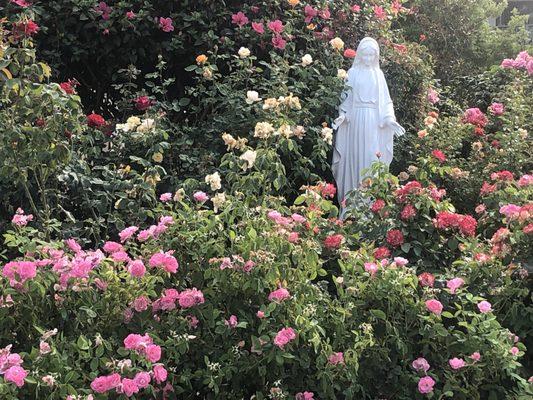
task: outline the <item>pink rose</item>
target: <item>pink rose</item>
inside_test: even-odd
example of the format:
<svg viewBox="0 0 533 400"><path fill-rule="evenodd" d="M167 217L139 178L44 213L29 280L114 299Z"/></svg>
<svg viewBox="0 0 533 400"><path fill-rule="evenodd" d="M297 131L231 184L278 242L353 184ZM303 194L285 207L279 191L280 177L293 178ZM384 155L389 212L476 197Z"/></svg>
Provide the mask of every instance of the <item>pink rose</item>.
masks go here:
<svg viewBox="0 0 533 400"><path fill-rule="evenodd" d="M168 373L167 372L165 368L161 365L157 365L153 367L153 371L154 378L157 383L161 383L165 381L166 381Z"/></svg>
<svg viewBox="0 0 533 400"><path fill-rule="evenodd" d="M281 349L283 349L285 345L296 338L296 334L292 328L284 328L279 331L274 339L274 345L278 346Z"/></svg>
<svg viewBox="0 0 533 400"><path fill-rule="evenodd" d="M198 191L193 194L193 199L194 197L195 201L202 203L208 200L209 198L206 193L205 193L201 191Z"/></svg>
<svg viewBox="0 0 533 400"><path fill-rule="evenodd" d="M134 394L139 392L139 388L137 384L133 379L125 378L122 380L122 384L121 387L123 392L127 397L131 397Z"/></svg>
<svg viewBox="0 0 533 400"><path fill-rule="evenodd" d="M290 294L288 290L284 288L281 288L274 291L269 294L268 299L271 301L276 301L280 302L286 299L290 298Z"/></svg>
<svg viewBox="0 0 533 400"><path fill-rule="evenodd" d="M144 276L145 272L146 272L146 268L144 264L141 260L134 260L129 263L128 268L128 272L134 277L140 278L140 277Z"/></svg>
<svg viewBox="0 0 533 400"><path fill-rule="evenodd" d="M179 305L183 308L190 308L197 305L204 303L204 298L203 293L199 290L195 288L191 289L187 289L183 291L179 294L179 300L178 298Z"/></svg>
<svg viewBox="0 0 533 400"><path fill-rule="evenodd" d="M431 393L435 384L435 382L431 377L427 376L425 376L420 379L418 383L418 389L421 394L424 394Z"/></svg>
<svg viewBox="0 0 533 400"><path fill-rule="evenodd" d="M452 369L457 370L463 368L466 364L464 360L459 358L451 358L448 363Z"/></svg>
<svg viewBox="0 0 533 400"><path fill-rule="evenodd" d="M364 262L364 267L365 271L369 273L372 277L373 276L377 273L378 269L377 263L367 262L365 264Z"/></svg>
<svg viewBox="0 0 533 400"><path fill-rule="evenodd" d="M232 329L237 327L238 323L238 319L235 315L231 315L228 320L225 320L225 325Z"/></svg>
<svg viewBox="0 0 533 400"><path fill-rule="evenodd" d="M260 34L263 34L264 32L264 28L263 23L260 23L252 22L252 27L254 31Z"/></svg>
<svg viewBox="0 0 533 400"><path fill-rule="evenodd" d="M479 352L476 352L472 353L469 357L474 361L476 361L474 362L480 361L481 357L481 356Z"/></svg>
<svg viewBox="0 0 533 400"><path fill-rule="evenodd" d="M477 306L480 312L483 313L487 313L491 311L492 310L491 305L488 301L480 301Z"/></svg>
<svg viewBox="0 0 533 400"><path fill-rule="evenodd" d="M120 232L119 231L119 235L121 243L123 243L133 236L138 230L139 228L135 226L131 226L124 229Z"/></svg>
<svg viewBox="0 0 533 400"><path fill-rule="evenodd" d="M28 374L28 372L21 367L17 365L13 366L11 366L4 374L4 378L7 382L11 382L15 384L19 388L23 386L24 384L24 380Z"/></svg>
<svg viewBox="0 0 533 400"><path fill-rule="evenodd" d="M493 115L498 116L503 114L504 112L504 106L502 103L498 103L494 102L489 106L489 110Z"/></svg>
<svg viewBox="0 0 533 400"><path fill-rule="evenodd" d="M404 266L408 264L408 260L402 257L394 257L394 263L398 266Z"/></svg>
<svg viewBox="0 0 533 400"><path fill-rule="evenodd" d="M147 372L140 372L135 375L134 380L139 389L143 389L147 387L150 383L151 379L150 374Z"/></svg>
<svg viewBox="0 0 533 400"><path fill-rule="evenodd" d="M149 308L148 307L149 303L149 299L145 296L140 296L133 301L133 309L134 307L135 311L140 312L144 311Z"/></svg>
<svg viewBox="0 0 533 400"><path fill-rule="evenodd" d="M277 34L279 34L283 31L284 27L282 21L278 20L273 20L275 21L268 22L267 27L273 32Z"/></svg>
<svg viewBox="0 0 533 400"><path fill-rule="evenodd" d="M286 41L282 36L278 35L277 35L272 38L272 43L275 48L282 50L284 50L286 46Z"/></svg>
<svg viewBox="0 0 533 400"><path fill-rule="evenodd" d="M243 12L239 12L237 13L232 15L232 23L237 25L240 27L244 26L244 25L248 24L249 20Z"/></svg>
<svg viewBox="0 0 533 400"><path fill-rule="evenodd" d="M147 358L150 362L154 363L159 361L161 357L161 347L157 345L147 345L145 352Z"/></svg>
<svg viewBox="0 0 533 400"><path fill-rule="evenodd" d="M265 313L263 311L259 310L258 312L257 310L256 316L261 319L265 317Z"/></svg>
<svg viewBox="0 0 533 400"><path fill-rule="evenodd" d="M172 198L172 194L170 193L164 193L160 195L160 201L165 202L167 202L171 200Z"/></svg>
<svg viewBox="0 0 533 400"><path fill-rule="evenodd" d="M514 347L511 348L510 351L513 356L517 356L520 350L518 348L514 346Z"/></svg>
<svg viewBox="0 0 533 400"><path fill-rule="evenodd" d="M344 364L344 359L343 352L338 352L331 354L328 358L328 363L332 365L343 364Z"/></svg>
<svg viewBox="0 0 533 400"><path fill-rule="evenodd" d="M455 294L456 290L461 287L464 283L464 280L460 278L454 278L448 281L447 282L447 286L450 291L451 294Z"/></svg>
<svg viewBox="0 0 533 400"><path fill-rule="evenodd" d="M436 315L440 315L442 313L443 307L440 301L433 299L425 301L425 304L428 310Z"/></svg>
<svg viewBox="0 0 533 400"><path fill-rule="evenodd" d="M420 357L413 361L411 365L412 365L413 369L417 370L418 371L423 371L425 374L430 369L430 365L429 364L425 358Z"/></svg>
<svg viewBox="0 0 533 400"><path fill-rule="evenodd" d="M172 19L169 17L165 18L161 17L159 19L159 26L161 30L168 33L174 31L174 28Z"/></svg>

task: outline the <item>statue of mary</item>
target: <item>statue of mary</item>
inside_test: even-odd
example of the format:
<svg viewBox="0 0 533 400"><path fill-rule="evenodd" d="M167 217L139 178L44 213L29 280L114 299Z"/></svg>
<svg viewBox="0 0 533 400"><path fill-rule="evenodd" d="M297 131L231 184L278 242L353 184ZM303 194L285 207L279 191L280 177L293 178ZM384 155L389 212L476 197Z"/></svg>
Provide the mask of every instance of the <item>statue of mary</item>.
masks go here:
<svg viewBox="0 0 533 400"><path fill-rule="evenodd" d="M337 129L332 164L333 175L337 184L338 198L341 205L341 218L343 218L346 210L344 204L346 194L350 191L358 188L363 179L362 170L371 166L372 162L378 159L389 166L393 157L393 135L402 136L406 130L396 122L393 105L384 75L380 68L379 63L380 50L377 41L367 36L359 44L353 64L347 75L346 88L341 97L341 104L339 108L339 117L334 121L333 128Z"/></svg>

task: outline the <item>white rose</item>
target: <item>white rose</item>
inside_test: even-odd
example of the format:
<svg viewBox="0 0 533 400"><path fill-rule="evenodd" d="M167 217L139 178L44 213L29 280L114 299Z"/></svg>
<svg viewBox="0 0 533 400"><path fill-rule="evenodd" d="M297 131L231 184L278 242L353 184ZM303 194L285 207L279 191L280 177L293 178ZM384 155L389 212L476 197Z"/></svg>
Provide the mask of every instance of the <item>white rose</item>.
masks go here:
<svg viewBox="0 0 533 400"><path fill-rule="evenodd" d="M271 123L265 122L258 122L255 127L254 136L263 139L265 139L271 136L274 132L274 128Z"/></svg>
<svg viewBox="0 0 533 400"><path fill-rule="evenodd" d="M302 61L301 65L305 67L313 63L313 59L311 55L310 54L306 54L302 57Z"/></svg>
<svg viewBox="0 0 533 400"><path fill-rule="evenodd" d="M241 58L245 58L249 57L251 53L249 49L245 47L241 47L238 52L239 57Z"/></svg>
<svg viewBox="0 0 533 400"><path fill-rule="evenodd" d="M141 133L145 133L150 131L155 127L155 123L154 119L150 119L148 118L149 119L144 119L137 128L137 132Z"/></svg>
<svg viewBox="0 0 533 400"><path fill-rule="evenodd" d="M248 150L240 156L240 159L246 161L247 163L248 164L243 167L244 170L252 168L255 162L257 155L258 154L254 151L252 150Z"/></svg>
<svg viewBox="0 0 533 400"><path fill-rule="evenodd" d="M258 92L256 91L247 91L247 97L246 101L248 104L252 104L253 102L257 102L262 100L262 98L260 98Z"/></svg>
<svg viewBox="0 0 533 400"><path fill-rule="evenodd" d="M341 79L345 79L347 76L347 71L343 69L338 69L337 72L337 77Z"/></svg>
<svg viewBox="0 0 533 400"><path fill-rule="evenodd" d="M215 173L206 176L205 179L205 183L209 184L211 189L213 191L221 189L221 178L219 173L215 171Z"/></svg>
<svg viewBox="0 0 533 400"><path fill-rule="evenodd" d="M327 144L332 145L333 139L333 131L331 128L327 127L323 127L321 133L322 138Z"/></svg>
<svg viewBox="0 0 533 400"><path fill-rule="evenodd" d="M217 193L216 195L211 198L211 200L213 204L215 212L219 212L217 211L224 205L226 201L226 197L225 193ZM190 339L194 339L196 337L194 336L189 336Z"/></svg>

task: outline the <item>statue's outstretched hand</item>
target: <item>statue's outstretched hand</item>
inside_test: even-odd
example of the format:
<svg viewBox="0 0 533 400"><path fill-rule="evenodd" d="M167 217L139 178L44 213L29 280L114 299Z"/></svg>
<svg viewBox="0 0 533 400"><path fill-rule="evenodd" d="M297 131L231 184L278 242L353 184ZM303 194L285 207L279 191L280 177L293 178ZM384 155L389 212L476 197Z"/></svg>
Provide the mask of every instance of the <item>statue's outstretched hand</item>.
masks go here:
<svg viewBox="0 0 533 400"><path fill-rule="evenodd" d="M340 125L345 121L346 121L346 117L343 113L343 115L341 115L335 119L332 125L332 127L334 130L339 128Z"/></svg>
<svg viewBox="0 0 533 400"><path fill-rule="evenodd" d="M400 124L395 121L388 121L388 125L393 132L395 136L401 136L405 134L405 130Z"/></svg>

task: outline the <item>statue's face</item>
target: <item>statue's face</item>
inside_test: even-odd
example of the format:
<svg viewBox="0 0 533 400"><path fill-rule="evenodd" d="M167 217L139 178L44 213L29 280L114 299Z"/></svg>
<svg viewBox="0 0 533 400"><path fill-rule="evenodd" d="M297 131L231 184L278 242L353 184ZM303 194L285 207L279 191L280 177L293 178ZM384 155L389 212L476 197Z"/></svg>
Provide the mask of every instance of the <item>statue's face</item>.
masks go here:
<svg viewBox="0 0 533 400"><path fill-rule="evenodd" d="M376 55L375 51L371 48L366 47L362 51L361 57L362 63L366 66L371 66L373 63L375 59Z"/></svg>

